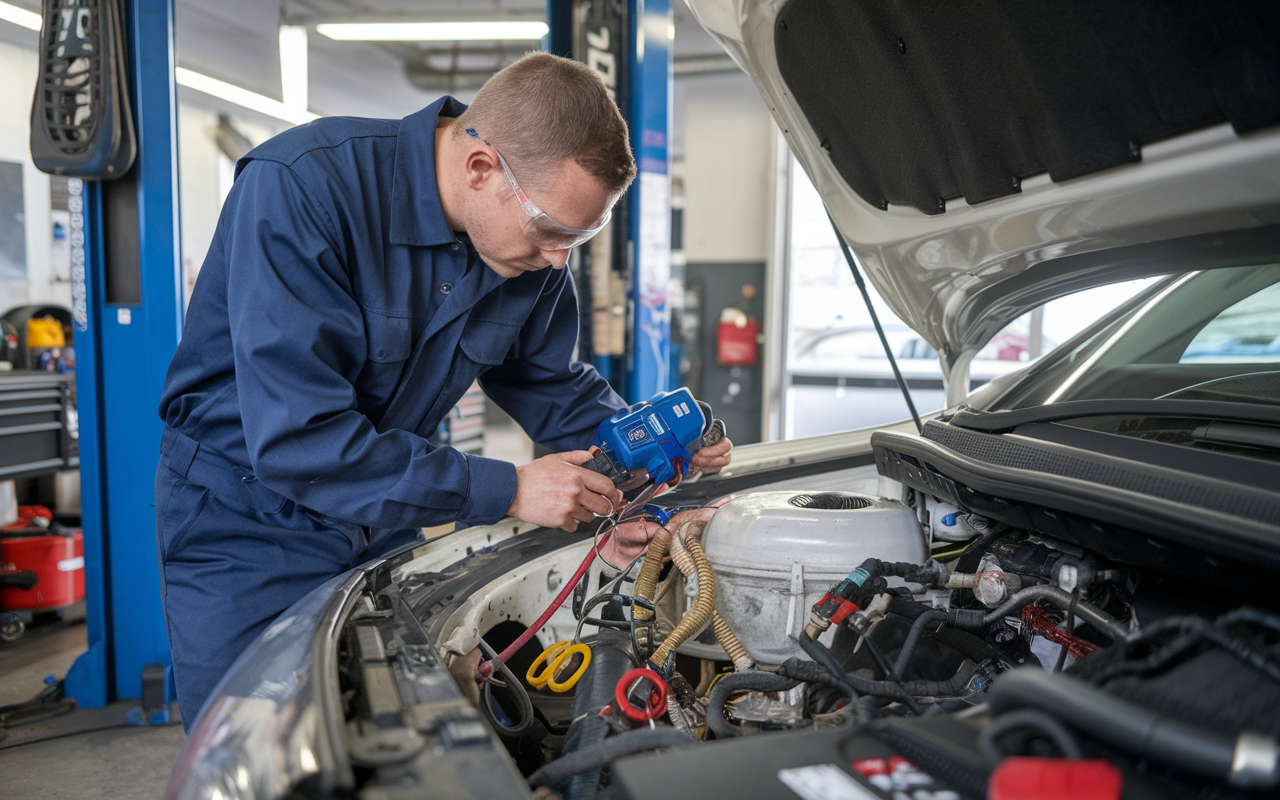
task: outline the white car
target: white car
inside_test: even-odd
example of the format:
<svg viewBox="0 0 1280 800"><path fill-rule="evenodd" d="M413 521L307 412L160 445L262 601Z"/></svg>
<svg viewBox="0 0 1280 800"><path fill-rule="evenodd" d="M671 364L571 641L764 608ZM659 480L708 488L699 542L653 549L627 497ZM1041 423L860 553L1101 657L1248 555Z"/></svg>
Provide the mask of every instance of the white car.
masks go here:
<svg viewBox="0 0 1280 800"><path fill-rule="evenodd" d="M825 0L688 0L696 16L751 77L882 298L941 355L947 410L912 424L740 448L722 475L680 485L643 511L654 531L668 512L691 509L664 524L643 563L577 569L594 550L592 534L542 530L516 520L460 531L353 570L312 593L271 626L231 669L195 724L168 790L168 798L403 797L526 797L619 798L804 798L1258 797L1280 788L1280 136L1280 51L1273 3L878 3ZM1152 286L1031 366L966 392L971 359L1010 321L1057 296L1110 282L1156 276ZM476 665L532 627L536 636L496 671ZM570 600L540 622L555 597L568 590Z"/></svg>

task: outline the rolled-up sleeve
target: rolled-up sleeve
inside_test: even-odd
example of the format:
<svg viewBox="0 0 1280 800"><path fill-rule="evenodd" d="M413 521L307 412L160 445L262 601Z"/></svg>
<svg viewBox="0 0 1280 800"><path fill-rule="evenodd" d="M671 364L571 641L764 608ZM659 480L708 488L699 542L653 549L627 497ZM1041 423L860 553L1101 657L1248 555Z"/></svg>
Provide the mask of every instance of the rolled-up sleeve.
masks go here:
<svg viewBox="0 0 1280 800"><path fill-rule="evenodd" d="M513 356L482 374L480 381L485 393L517 421L533 440L556 451L587 449L600 423L626 404L593 367L573 359L577 339L579 318L574 284L567 268L552 271L532 312L523 326Z"/></svg>
<svg viewBox="0 0 1280 800"><path fill-rule="evenodd" d="M472 524L494 522L505 514L515 496L516 476L512 464L464 454L449 447L436 448L412 432L396 429L379 432L357 406L356 381L367 359L367 339L361 310L354 297L339 232L325 208L286 165L270 161L250 161L236 181L221 228L229 266L227 293L238 398L251 467L261 483L299 504L334 517L377 528L409 528L457 520Z"/></svg>

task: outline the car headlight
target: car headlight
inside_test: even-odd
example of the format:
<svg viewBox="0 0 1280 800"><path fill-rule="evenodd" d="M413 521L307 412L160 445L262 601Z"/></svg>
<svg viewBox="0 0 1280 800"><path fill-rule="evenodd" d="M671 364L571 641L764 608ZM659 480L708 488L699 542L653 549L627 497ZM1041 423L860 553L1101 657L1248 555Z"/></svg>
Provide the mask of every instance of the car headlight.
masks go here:
<svg viewBox="0 0 1280 800"><path fill-rule="evenodd" d="M328 730L327 718L341 720L342 715L325 715L325 705L336 704L336 648L338 627L366 582L363 570L351 570L316 588L275 620L233 664L206 703L177 761L164 796L166 800L274 800L304 781L323 791L351 786L351 771L342 748L332 746L341 739L338 731Z"/></svg>

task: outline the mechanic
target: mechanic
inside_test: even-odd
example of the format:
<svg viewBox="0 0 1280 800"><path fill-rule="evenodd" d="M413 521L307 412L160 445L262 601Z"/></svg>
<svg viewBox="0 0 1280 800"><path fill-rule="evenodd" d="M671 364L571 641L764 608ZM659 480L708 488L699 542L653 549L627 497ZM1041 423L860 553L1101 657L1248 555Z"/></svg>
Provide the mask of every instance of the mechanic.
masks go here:
<svg viewBox="0 0 1280 800"><path fill-rule="evenodd" d="M510 513L535 524L571 530L618 507L623 499L607 478L580 467L599 422L626 404L592 367L572 360L579 323L574 286L565 265L571 249L599 232L636 172L624 120L598 77L583 64L534 52L491 77L469 108L449 96L402 120L324 118L276 136L242 158L188 309L184 333L169 369L159 411L166 423L155 489L162 594L182 720L187 729L229 665L278 615L314 588L353 567L421 536L419 527L451 522L487 525ZM538 442L558 452L521 467L428 444L427 439L475 379ZM728 440L695 454L690 467L709 474L728 464ZM627 560L644 548L643 528L629 526L612 557Z"/></svg>

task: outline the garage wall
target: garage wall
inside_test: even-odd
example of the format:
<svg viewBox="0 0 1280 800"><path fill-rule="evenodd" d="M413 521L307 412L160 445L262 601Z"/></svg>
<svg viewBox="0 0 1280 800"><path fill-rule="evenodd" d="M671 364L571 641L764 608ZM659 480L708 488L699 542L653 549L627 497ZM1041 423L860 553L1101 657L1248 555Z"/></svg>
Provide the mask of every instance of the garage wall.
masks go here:
<svg viewBox="0 0 1280 800"><path fill-rule="evenodd" d="M217 112L180 103L178 116L182 260L188 298L195 278L211 243L223 199L219 178L220 154L213 140L212 132L217 124Z"/></svg>
<svg viewBox="0 0 1280 800"><path fill-rule="evenodd" d="M688 292L683 315L686 332L697 330L686 344L689 366L686 379L730 426L734 443L745 444L772 438L763 416L772 399L764 391L775 361L769 342L772 275L776 260L774 249L776 167L778 161L777 128L748 76L736 73L678 76L675 83L675 161L673 171L684 193L675 200L682 204L683 246L684 281ZM716 333L722 309L739 308L760 323L761 342L757 366L723 366L716 358ZM748 284L756 289L750 300L743 291Z"/></svg>
<svg viewBox="0 0 1280 800"><path fill-rule="evenodd" d="M767 260L772 207L773 121L749 78L741 73L681 77L676 81L675 124L681 129L676 138L677 158L681 156L685 193L684 235L685 257L688 262L762 262Z"/></svg>
<svg viewBox="0 0 1280 800"><path fill-rule="evenodd" d="M0 83L0 108L7 109L0 117L0 161L17 162L23 164L24 218L26 243L27 280L0 280L0 312L21 304L55 302L70 306L70 284L65 281L54 281L51 268L52 229L49 177L38 171L30 159L29 138L29 116L38 69L35 50L0 40L0 74L5 77Z"/></svg>
<svg viewBox="0 0 1280 800"><path fill-rule="evenodd" d="M182 259L187 299L211 245L222 206L233 180L234 162L222 153L215 143L214 132L218 126L219 110L199 102L196 92L190 100L183 97L187 92L179 90L178 122L182 250ZM277 127L231 115L232 125L254 145L259 144L289 126L281 122Z"/></svg>

